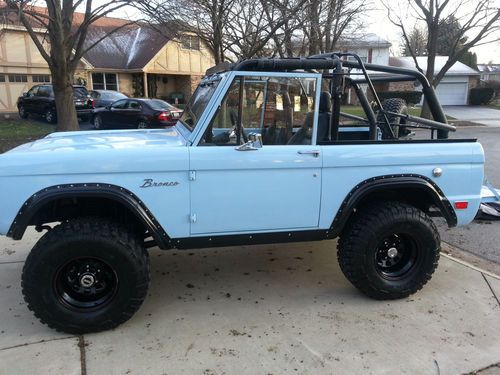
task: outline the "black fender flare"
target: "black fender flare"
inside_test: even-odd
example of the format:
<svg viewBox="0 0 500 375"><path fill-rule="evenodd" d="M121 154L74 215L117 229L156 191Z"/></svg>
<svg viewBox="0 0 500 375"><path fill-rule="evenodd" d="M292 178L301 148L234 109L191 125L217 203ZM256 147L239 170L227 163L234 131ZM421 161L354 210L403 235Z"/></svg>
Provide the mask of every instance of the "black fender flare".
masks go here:
<svg viewBox="0 0 500 375"><path fill-rule="evenodd" d="M90 197L103 198L115 201L123 205L132 212L143 225L148 229L158 246L163 249L167 249L172 247L170 238L152 213L140 199L133 193L122 187L110 184L102 183L75 183L57 185L45 188L32 195L22 206L11 225L7 235L15 240L20 240L23 236L26 229L37 212L41 208L48 203L63 198L69 198Z"/></svg>
<svg viewBox="0 0 500 375"><path fill-rule="evenodd" d="M328 238L336 238L341 232L359 202L369 194L391 190L406 189L420 189L426 192L431 198L434 204L441 212L450 227L457 226L457 219L456 214L451 204L437 184L428 177L416 174L399 174L395 175L387 175L374 177L363 181L354 187L344 199L334 219L328 232Z"/></svg>

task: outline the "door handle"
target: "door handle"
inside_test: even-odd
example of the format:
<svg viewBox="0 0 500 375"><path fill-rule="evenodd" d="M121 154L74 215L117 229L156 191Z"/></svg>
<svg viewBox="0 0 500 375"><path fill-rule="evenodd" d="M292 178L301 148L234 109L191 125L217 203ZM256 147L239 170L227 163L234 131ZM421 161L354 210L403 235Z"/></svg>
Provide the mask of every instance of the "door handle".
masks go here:
<svg viewBox="0 0 500 375"><path fill-rule="evenodd" d="M301 155L311 155L315 157L319 157L320 153L320 150L299 150L297 153Z"/></svg>

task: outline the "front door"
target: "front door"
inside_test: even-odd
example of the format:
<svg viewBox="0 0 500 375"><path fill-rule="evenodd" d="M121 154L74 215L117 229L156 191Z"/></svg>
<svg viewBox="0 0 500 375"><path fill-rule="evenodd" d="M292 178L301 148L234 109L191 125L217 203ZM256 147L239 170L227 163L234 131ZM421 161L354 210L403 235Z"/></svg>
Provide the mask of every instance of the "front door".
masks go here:
<svg viewBox="0 0 500 375"><path fill-rule="evenodd" d="M316 90L318 86L318 76L309 74L299 78L283 74L270 77L254 76L236 77L221 102L218 110L206 128L197 146L190 147L191 191L191 235L202 235L314 229L318 227L320 206L322 157L318 146L314 146L313 138L317 109ZM263 146L255 150L241 151L235 148L253 134L261 134Z"/></svg>

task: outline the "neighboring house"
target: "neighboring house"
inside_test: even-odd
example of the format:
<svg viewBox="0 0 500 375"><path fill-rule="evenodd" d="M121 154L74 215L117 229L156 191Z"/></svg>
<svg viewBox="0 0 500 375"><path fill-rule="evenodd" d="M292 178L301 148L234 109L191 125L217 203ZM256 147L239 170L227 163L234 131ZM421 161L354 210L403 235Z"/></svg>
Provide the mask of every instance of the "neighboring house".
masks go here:
<svg viewBox="0 0 500 375"><path fill-rule="evenodd" d="M91 45L112 29L122 26L123 28L101 41L82 58L80 66L75 76L75 83L83 83L90 89L100 89L117 90L134 97L158 97L174 102L184 102L189 98L207 69L214 64L211 54L199 39L191 35L184 35L176 39L167 38L146 25L125 25L128 21L116 18L102 17L89 30L86 44ZM51 81L50 72L47 64L38 51L24 27L10 17L4 18L0 25L0 112L15 111L17 98L35 84ZM37 29L42 41L45 30ZM74 14L78 18L82 14Z"/></svg>
<svg viewBox="0 0 500 375"><path fill-rule="evenodd" d="M361 60L365 63L370 63L382 65L388 65L389 61L391 43L377 35L372 33L361 35L359 38L343 39L339 41L340 50L343 52L347 52L354 53L360 56ZM354 60L354 57L348 57L347 60Z"/></svg>
<svg viewBox="0 0 500 375"><path fill-rule="evenodd" d="M468 95L470 89L477 86L480 74L479 72L460 62L456 62L449 70L436 88L437 95L442 105L466 105L468 102ZM412 57L390 57L390 65L400 67L416 70L415 62ZM435 62L435 73L439 72L449 58L446 56L437 56ZM419 56L417 59L419 65L425 73L427 66L427 56ZM415 87L411 84L406 86L406 89L411 89L420 90L419 86Z"/></svg>
<svg viewBox="0 0 500 375"><path fill-rule="evenodd" d="M489 63L491 64L477 64L478 69L481 75L481 80L484 81L500 81L500 64L495 64Z"/></svg>

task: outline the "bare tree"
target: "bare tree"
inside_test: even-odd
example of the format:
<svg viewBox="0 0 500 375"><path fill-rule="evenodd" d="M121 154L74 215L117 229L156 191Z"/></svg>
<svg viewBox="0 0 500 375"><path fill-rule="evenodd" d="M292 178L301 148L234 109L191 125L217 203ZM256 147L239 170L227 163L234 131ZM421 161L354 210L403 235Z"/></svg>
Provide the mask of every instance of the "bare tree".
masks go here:
<svg viewBox="0 0 500 375"><path fill-rule="evenodd" d="M329 1L317 0L308 0L307 6L304 10L303 23L303 32L307 38L309 54L315 54L333 51L338 48L338 43L341 36L345 39L348 39L348 34L355 34L360 28L362 24L362 15L368 10L372 2L364 0L333 0Z"/></svg>
<svg viewBox="0 0 500 375"><path fill-rule="evenodd" d="M403 37L418 70L424 72L417 59L417 52L411 48L410 36L407 24L408 20L413 17L427 29L427 40L426 44L427 56L427 65L425 73L428 79L434 87L438 85L448 70L468 52L472 47L499 40L498 35L500 28L500 8L497 0L405 0L406 9L396 9L395 3L384 0L384 4L388 12L389 17L392 23L400 28ZM435 70L435 61L439 51L441 31L447 25L452 16L459 25L446 36L449 44L447 61L437 73ZM429 116L427 105L423 107L422 116Z"/></svg>
<svg viewBox="0 0 500 375"><path fill-rule="evenodd" d="M83 56L98 43L104 39L117 28L110 30L101 38L88 45L86 41L89 28L97 21L112 12L118 10L131 2L124 0L119 0L94 6L93 0L45 0L46 8L35 6L40 3L33 0L7 0L8 9L3 11L15 11L20 21L27 31L42 56L48 64L51 73L58 119L57 131L75 130L79 128L73 97L72 83L75 72ZM84 8L84 13L77 13L77 7ZM43 41L48 41L48 49L47 44Z"/></svg>
<svg viewBox="0 0 500 375"><path fill-rule="evenodd" d="M225 34L226 50L232 54L236 59L245 59L255 57L272 56L276 55L275 45L271 45L269 42L278 40L282 36L286 38L291 38L291 32L290 28L286 29L292 19L296 19L297 15L306 4L307 0L261 0L256 2L251 0L237 0L231 10L231 22L228 23Z"/></svg>

